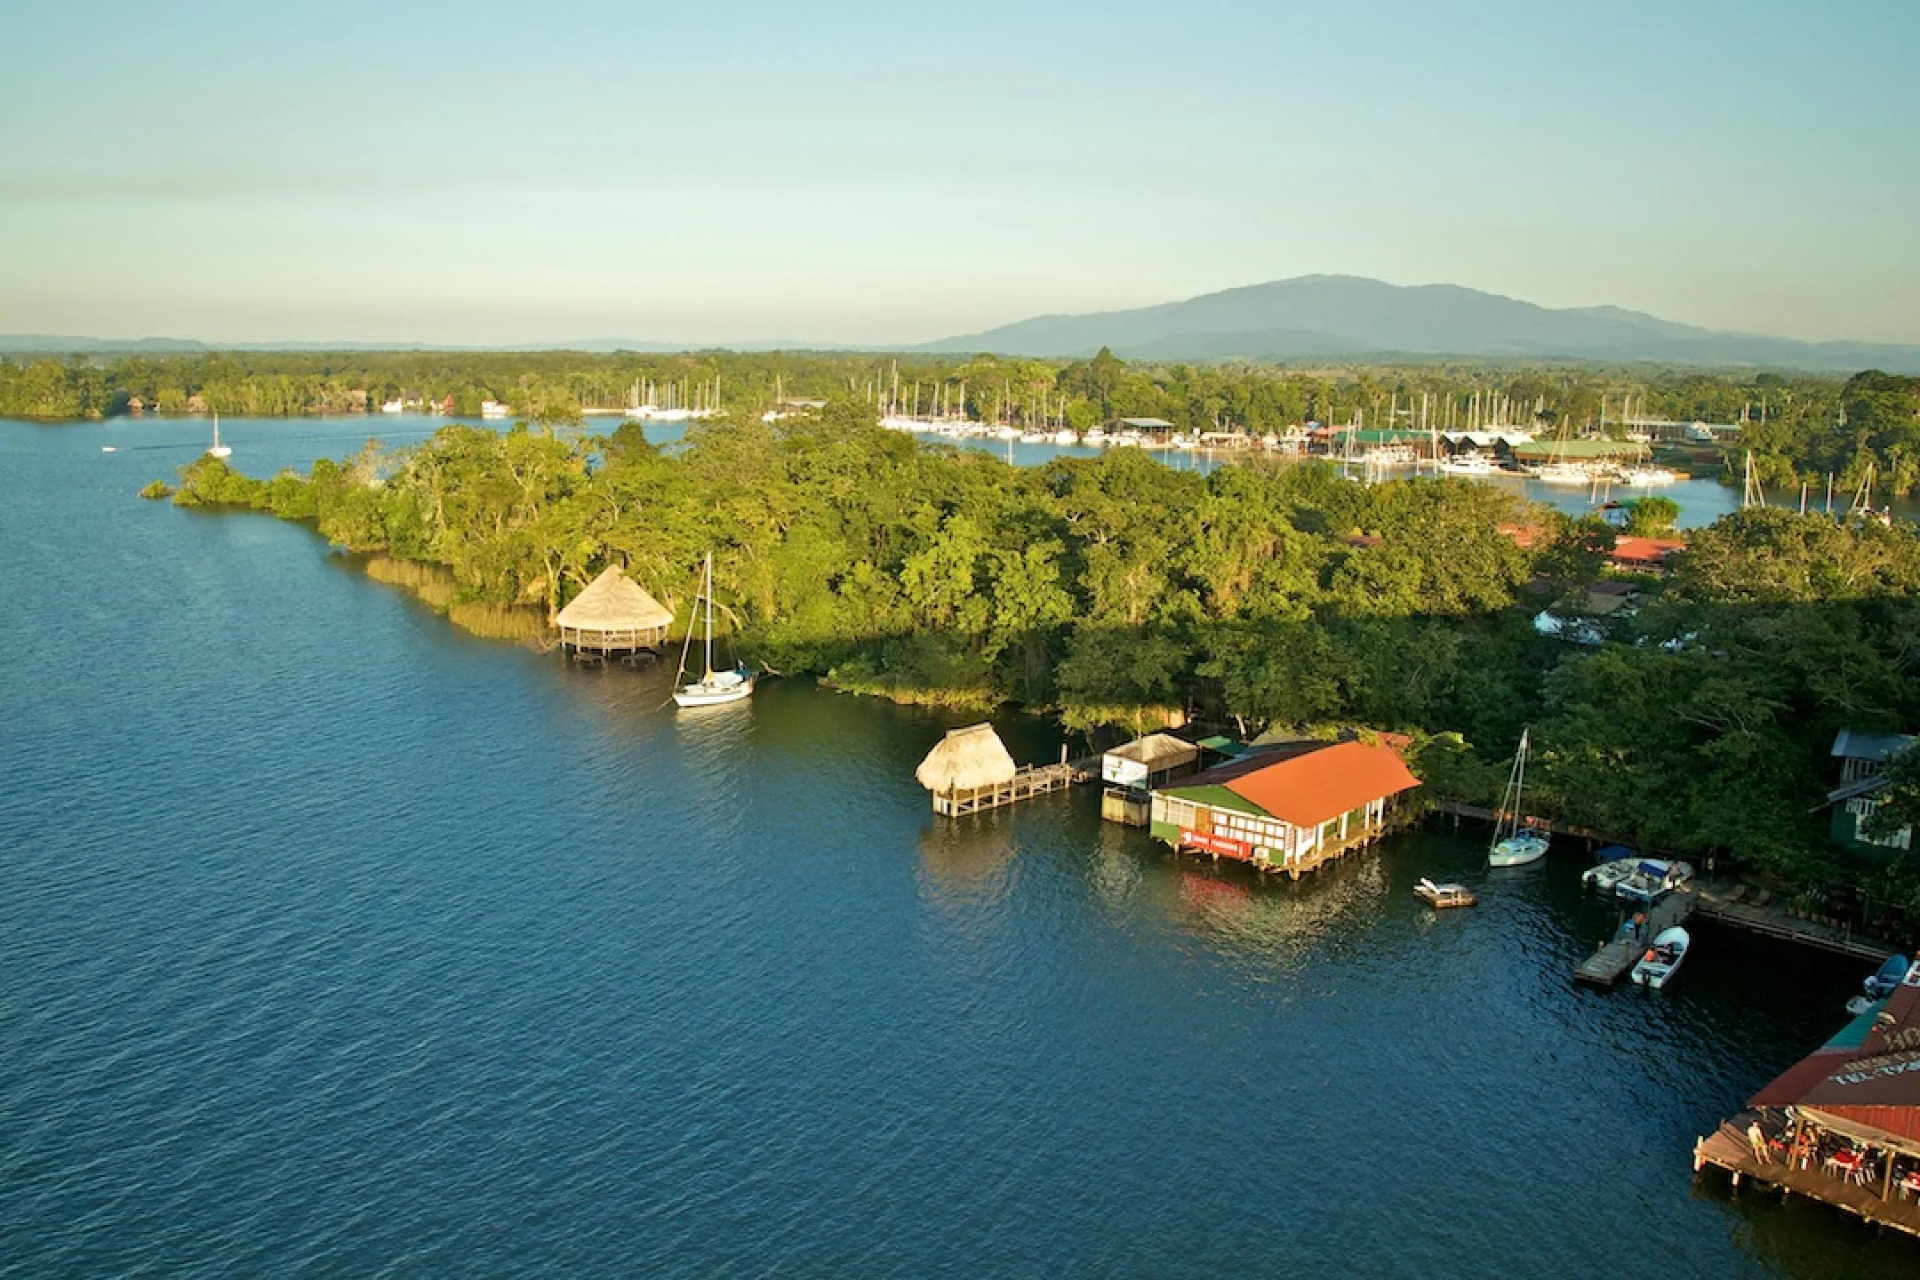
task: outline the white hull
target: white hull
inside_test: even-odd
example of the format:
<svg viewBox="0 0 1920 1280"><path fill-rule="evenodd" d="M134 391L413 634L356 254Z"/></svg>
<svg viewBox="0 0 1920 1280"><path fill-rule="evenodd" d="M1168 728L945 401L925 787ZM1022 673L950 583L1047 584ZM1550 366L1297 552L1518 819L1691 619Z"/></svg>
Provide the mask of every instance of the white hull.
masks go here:
<svg viewBox="0 0 1920 1280"><path fill-rule="evenodd" d="M1631 972L1632 980L1637 984L1656 989L1663 987L1679 969L1684 960L1690 945L1690 936L1684 928L1676 926L1661 932L1641 960L1636 963Z"/></svg>
<svg viewBox="0 0 1920 1280"><path fill-rule="evenodd" d="M754 678L750 676L725 684L718 684L702 681L677 688L673 695L674 702L680 707L714 706L742 701L751 697L754 685Z"/></svg>
<svg viewBox="0 0 1920 1280"><path fill-rule="evenodd" d="M1549 841L1547 837L1532 833L1521 833L1497 842L1489 852L1489 864L1494 867L1509 867L1529 864L1543 858L1549 848Z"/></svg>
<svg viewBox="0 0 1920 1280"><path fill-rule="evenodd" d="M1536 477L1542 484L1572 487L1588 487L1594 482L1595 474L1587 468L1560 464L1547 464L1538 470Z"/></svg>
<svg viewBox="0 0 1920 1280"><path fill-rule="evenodd" d="M1639 860L1635 858L1613 860L1596 866L1582 873L1582 884L1605 893L1612 893L1619 884L1630 876L1638 866Z"/></svg>

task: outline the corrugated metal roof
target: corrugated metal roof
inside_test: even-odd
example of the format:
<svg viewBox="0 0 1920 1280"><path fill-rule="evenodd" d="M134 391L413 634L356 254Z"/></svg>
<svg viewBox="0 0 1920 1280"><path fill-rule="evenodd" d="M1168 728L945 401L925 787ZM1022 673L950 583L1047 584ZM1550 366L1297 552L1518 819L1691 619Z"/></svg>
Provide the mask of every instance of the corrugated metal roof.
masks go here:
<svg viewBox="0 0 1920 1280"><path fill-rule="evenodd" d="M1225 782L1230 790L1296 827L1313 826L1374 801L1421 785L1392 749L1355 742L1332 744L1246 773Z"/></svg>
<svg viewBox="0 0 1920 1280"><path fill-rule="evenodd" d="M1876 734L1843 728L1836 736L1831 753L1832 757L1883 761L1891 754L1913 741L1912 735L1894 734Z"/></svg>

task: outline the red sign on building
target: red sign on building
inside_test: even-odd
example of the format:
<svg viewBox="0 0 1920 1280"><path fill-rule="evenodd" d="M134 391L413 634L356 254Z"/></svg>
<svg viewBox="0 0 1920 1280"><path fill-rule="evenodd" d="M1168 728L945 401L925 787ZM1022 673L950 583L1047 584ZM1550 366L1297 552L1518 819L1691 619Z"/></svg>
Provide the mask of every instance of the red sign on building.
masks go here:
<svg viewBox="0 0 1920 1280"><path fill-rule="evenodd" d="M1180 838L1181 846L1245 860L1252 859L1252 846L1247 842L1222 836L1183 829Z"/></svg>

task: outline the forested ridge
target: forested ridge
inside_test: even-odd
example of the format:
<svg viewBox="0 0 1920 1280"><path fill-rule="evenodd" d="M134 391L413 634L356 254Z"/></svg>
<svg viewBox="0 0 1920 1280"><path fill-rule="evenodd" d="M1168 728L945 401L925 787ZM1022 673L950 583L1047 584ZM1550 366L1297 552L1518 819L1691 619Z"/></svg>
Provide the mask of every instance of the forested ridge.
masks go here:
<svg viewBox="0 0 1920 1280"><path fill-rule="evenodd" d="M309 520L335 545L447 566L466 599L553 610L614 562L685 617L703 554L714 550L719 597L744 655L785 672L821 674L843 688L952 705L1017 704L1058 713L1070 727L1138 731L1188 714L1316 732L1343 724L1412 732L1431 794L1490 801L1523 725L1540 749L1533 778L1542 811L1660 850L1731 853L1804 882L1852 874L1824 839L1823 795L1834 783L1827 750L1837 728L1920 728L1920 542L1910 529L1753 508L1696 531L1666 580L1640 579L1645 607L1598 621L1609 642L1591 649L1540 636L1530 620L1544 606L1575 606L1603 576L1615 530L1598 519L1575 521L1496 487L1440 478L1357 486L1321 463L1257 460L1204 475L1171 469L1134 449L1016 469L983 452L928 445L878 427L871 406L842 399L817 412L770 423L743 411L691 423L684 447L663 453L631 422L604 436L522 425L504 433L453 424L419 446L316 462L311 475L250 479L207 457L186 468L178 502L251 506ZM1911 899L1914 876L1899 866L1875 890Z"/></svg>
<svg viewBox="0 0 1920 1280"><path fill-rule="evenodd" d="M777 396L852 399L874 404L897 395L900 410L964 407L973 418L1032 426L1059 421L1079 431L1121 417L1159 417L1189 431L1226 423L1261 435L1307 421L1408 426L1420 421L1411 406L1424 405L1428 422L1465 427L1477 403L1482 420L1493 403L1554 433L1601 429L1619 435L1624 414L1679 421L1744 422L1738 446L1752 453L1762 479L1774 485L1821 484L1828 475L1849 490L1872 470L1879 494L1907 494L1920 485L1920 380L1867 372L1846 380L1811 375L1541 364L1453 363L1296 369L1254 364L1136 364L1102 355L1083 361L797 352L648 354L414 352L252 353L0 360L0 415L83 419L143 410L269 416L364 412L397 398L474 416L485 399L501 401L529 421L577 422L586 409L617 409L631 403L636 384L685 399L710 386L727 406L765 409Z"/></svg>

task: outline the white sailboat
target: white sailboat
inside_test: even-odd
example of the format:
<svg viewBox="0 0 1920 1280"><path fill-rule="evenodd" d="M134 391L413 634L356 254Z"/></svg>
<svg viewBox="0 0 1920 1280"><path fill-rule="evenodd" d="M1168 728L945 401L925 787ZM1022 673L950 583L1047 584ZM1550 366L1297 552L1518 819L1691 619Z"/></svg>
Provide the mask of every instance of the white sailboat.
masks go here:
<svg viewBox="0 0 1920 1280"><path fill-rule="evenodd" d="M206 456L221 459L229 457L232 452L230 447L220 441L218 415L216 411L213 415L213 427L212 446L206 450Z"/></svg>
<svg viewBox="0 0 1920 1280"><path fill-rule="evenodd" d="M1522 824L1520 811L1524 788L1525 767L1529 751L1529 730L1523 730L1500 807L1496 812L1494 838L1489 850L1489 864L1497 868L1524 865L1539 860L1547 851L1550 839L1547 835Z"/></svg>
<svg viewBox="0 0 1920 1280"><path fill-rule="evenodd" d="M703 594L705 601L704 628L705 675L699 680L678 685L673 695L674 702L681 707L720 705L744 700L752 695L755 679L754 674L742 667L717 672L713 666L712 627L712 556L710 551L705 560ZM679 677L684 678L686 671L686 660L691 638L690 631L682 655Z"/></svg>

